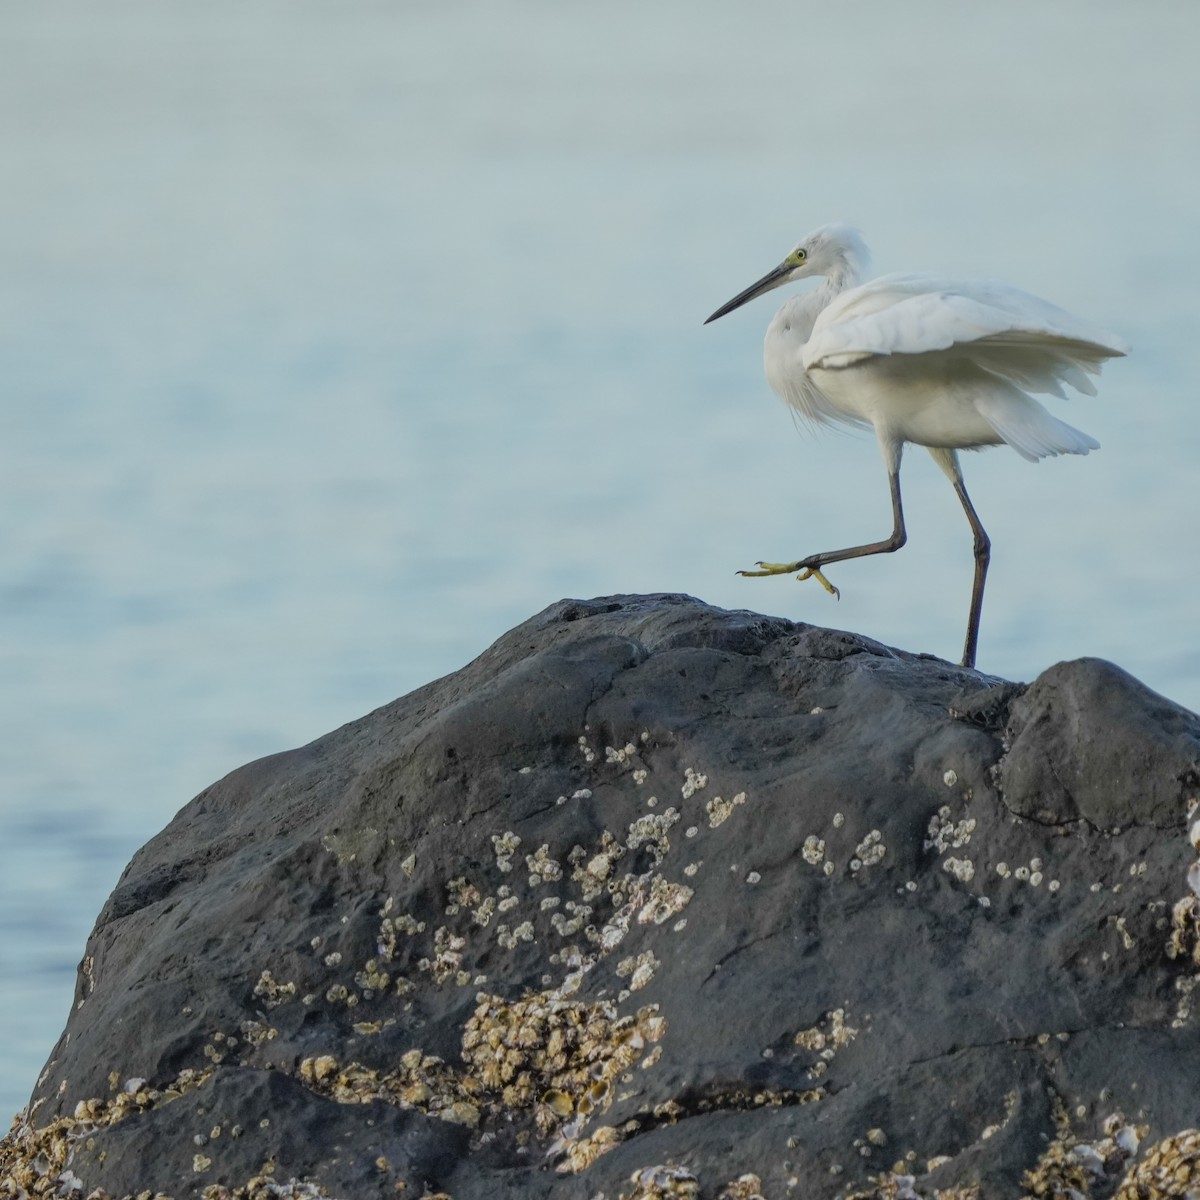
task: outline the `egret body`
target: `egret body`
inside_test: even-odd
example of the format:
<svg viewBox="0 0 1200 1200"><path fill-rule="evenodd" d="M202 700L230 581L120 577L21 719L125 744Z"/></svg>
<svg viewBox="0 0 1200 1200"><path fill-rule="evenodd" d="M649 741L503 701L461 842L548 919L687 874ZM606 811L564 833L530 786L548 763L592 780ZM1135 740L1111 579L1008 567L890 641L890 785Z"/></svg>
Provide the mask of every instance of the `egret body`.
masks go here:
<svg viewBox="0 0 1200 1200"><path fill-rule="evenodd" d="M1030 392L1064 396L1063 383L1094 396L1092 379L1105 360L1128 352L1120 339L1059 308L1007 284L919 274L892 274L866 282L870 257L860 234L849 226L832 223L809 235L773 270L713 313L706 325L778 286L813 276L824 277L820 287L787 300L768 327L764 350L765 373L772 388L803 418L812 424L841 423L874 429L888 473L893 513L893 532L882 541L812 555L791 563L758 563L758 570L739 573L756 576L798 573L800 579L815 577L834 595L838 594L821 571L828 563L897 550L907 541L898 474L905 442L924 446L952 482L974 534L975 572L962 663L973 668L991 544L964 487L957 450L1005 444L1030 461L1060 454L1086 454L1100 445L1092 437L1054 417Z"/></svg>

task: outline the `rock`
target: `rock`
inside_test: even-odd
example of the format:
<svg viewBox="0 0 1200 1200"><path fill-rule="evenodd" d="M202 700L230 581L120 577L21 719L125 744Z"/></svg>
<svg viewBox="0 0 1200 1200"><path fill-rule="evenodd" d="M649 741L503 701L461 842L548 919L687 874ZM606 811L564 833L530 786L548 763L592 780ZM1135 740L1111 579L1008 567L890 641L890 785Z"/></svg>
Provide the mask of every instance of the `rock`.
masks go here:
<svg viewBox="0 0 1200 1200"><path fill-rule="evenodd" d="M1090 658L1049 668L1014 705L1010 728L1011 746L999 772L1004 791L1020 798L1013 811L1050 823L1082 819L1099 829L1119 830L1132 822L1170 828L1180 823L1180 796L1200 794L1200 776L1197 771L1194 715L1155 695L1115 665ZM1172 762L1178 766L1174 774L1161 769Z"/></svg>
<svg viewBox="0 0 1200 1200"><path fill-rule="evenodd" d="M1200 794L1200 721L1104 662L1059 663L1027 688L840 633L707 606L684 596L562 601L508 634L472 664L303 748L254 762L205 790L132 860L95 926L80 971L75 1008L26 1112L0 1146L0 1195L22 1196L40 1175L84 1195L422 1197L831 1197L1149 1196L1200 1187L1200 1048L1192 1002L1200 970L1188 824Z"/></svg>

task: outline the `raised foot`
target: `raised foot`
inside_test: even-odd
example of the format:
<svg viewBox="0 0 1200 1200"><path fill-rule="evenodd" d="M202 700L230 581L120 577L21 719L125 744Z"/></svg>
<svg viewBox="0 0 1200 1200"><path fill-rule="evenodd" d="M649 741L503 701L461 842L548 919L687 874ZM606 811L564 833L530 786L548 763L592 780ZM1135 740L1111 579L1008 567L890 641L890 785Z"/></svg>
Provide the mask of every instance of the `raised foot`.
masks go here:
<svg viewBox="0 0 1200 1200"><path fill-rule="evenodd" d="M819 568L804 566L802 562L789 563L785 564L757 562L758 570L741 570L736 573L745 577L762 577L797 573L797 581L803 581L814 577L830 595L840 599L840 590L830 583Z"/></svg>

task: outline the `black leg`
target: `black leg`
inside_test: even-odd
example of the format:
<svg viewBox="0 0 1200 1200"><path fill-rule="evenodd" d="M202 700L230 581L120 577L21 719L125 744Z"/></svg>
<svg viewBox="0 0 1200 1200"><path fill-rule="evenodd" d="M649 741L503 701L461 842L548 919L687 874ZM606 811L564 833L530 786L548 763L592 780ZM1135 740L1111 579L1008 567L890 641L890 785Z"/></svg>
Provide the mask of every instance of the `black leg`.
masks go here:
<svg viewBox="0 0 1200 1200"><path fill-rule="evenodd" d="M954 486L974 534L974 547L975 569L970 609L962 662L963 667L973 668L975 664L979 629L986 577L990 559L990 540L979 519L959 474L954 480Z"/></svg>
<svg viewBox="0 0 1200 1200"><path fill-rule="evenodd" d="M758 563L759 571L738 571L743 576L760 576L790 574L807 571L814 573L829 590L835 591L820 574L820 568L827 564L876 554L893 552L905 545L907 537L904 520L899 480L899 463L889 470L889 483L893 513L893 532L887 539L873 543L811 555L804 559L790 563Z"/></svg>
<svg viewBox="0 0 1200 1200"><path fill-rule="evenodd" d="M801 569L817 569L830 563L882 553L894 552L905 545L907 538L903 514L898 469L889 473L889 484L893 513L893 531L889 538L879 542L808 556L797 565Z"/></svg>

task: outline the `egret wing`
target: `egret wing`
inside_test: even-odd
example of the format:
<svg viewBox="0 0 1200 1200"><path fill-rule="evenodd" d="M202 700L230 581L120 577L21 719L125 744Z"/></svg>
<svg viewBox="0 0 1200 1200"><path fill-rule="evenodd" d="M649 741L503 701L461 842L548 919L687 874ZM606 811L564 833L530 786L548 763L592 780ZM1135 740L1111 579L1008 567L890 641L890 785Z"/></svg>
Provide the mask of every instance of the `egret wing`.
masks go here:
<svg viewBox="0 0 1200 1200"><path fill-rule="evenodd" d="M1127 352L1119 338L1060 308L1009 285L986 281L960 281L925 275L889 275L839 295L817 318L803 354L804 367L842 368L876 355L914 355L959 349L980 367L1024 389L1062 395L1062 382L1088 394L1096 393L1087 376L1098 373L1104 360Z"/></svg>

